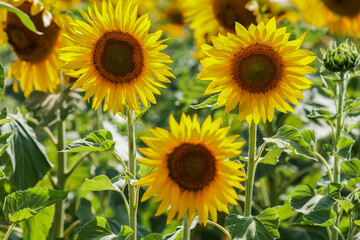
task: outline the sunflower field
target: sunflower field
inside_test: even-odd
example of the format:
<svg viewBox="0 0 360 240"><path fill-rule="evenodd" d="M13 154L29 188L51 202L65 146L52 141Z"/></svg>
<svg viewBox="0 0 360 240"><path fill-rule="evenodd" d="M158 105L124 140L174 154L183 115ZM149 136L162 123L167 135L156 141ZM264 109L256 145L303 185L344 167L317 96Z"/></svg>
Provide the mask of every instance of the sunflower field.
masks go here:
<svg viewBox="0 0 360 240"><path fill-rule="evenodd" d="M360 37L360 0L1 0L0 8L0 238L6 240L228 240L360 240Z"/></svg>

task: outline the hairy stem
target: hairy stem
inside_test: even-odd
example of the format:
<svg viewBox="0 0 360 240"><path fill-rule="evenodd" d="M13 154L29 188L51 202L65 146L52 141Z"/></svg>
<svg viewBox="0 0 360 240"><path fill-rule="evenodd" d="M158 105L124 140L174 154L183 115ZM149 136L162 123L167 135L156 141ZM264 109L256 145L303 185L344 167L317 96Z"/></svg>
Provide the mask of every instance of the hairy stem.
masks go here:
<svg viewBox="0 0 360 240"><path fill-rule="evenodd" d="M185 214L184 218L183 219L183 236L182 240L190 240L190 228L189 223L188 214Z"/></svg>
<svg viewBox="0 0 360 240"><path fill-rule="evenodd" d="M257 127L253 121L250 125L249 134L249 155L247 171L247 176L245 194L245 207L244 216L247 217L251 215L252 198L253 194L254 181L256 166L255 156L256 148L256 129Z"/></svg>
<svg viewBox="0 0 360 240"><path fill-rule="evenodd" d="M65 190L66 178L66 170L67 162L66 153L60 151L65 148L66 144L66 122L60 119L57 126L58 130L57 159L57 186L58 190ZM65 216L64 201L58 201L55 205L54 228L54 238L64 238L64 226Z"/></svg>
<svg viewBox="0 0 360 240"><path fill-rule="evenodd" d="M128 169L131 174L136 177L136 154L135 131L135 114L134 110L129 110L128 115L128 132L129 150L129 154ZM129 224L130 228L134 231L132 235L130 236L130 240L136 240L137 236L137 208L136 187L133 185L129 183L128 188L129 186Z"/></svg>
<svg viewBox="0 0 360 240"><path fill-rule="evenodd" d="M10 227L8 229L4 237L4 240L7 240L9 237L16 224L14 223L12 223Z"/></svg>

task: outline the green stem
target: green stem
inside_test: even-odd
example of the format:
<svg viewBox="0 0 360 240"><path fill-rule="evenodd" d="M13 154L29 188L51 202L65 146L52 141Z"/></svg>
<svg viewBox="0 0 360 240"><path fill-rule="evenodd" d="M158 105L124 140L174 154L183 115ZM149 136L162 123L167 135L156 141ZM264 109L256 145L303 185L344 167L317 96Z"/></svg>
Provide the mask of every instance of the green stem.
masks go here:
<svg viewBox="0 0 360 240"><path fill-rule="evenodd" d="M342 128L343 110L344 106L344 102L346 87L345 88L346 81L344 77L346 73L342 72L341 72L339 77L339 81L337 83L337 113L338 115L336 121L336 128L334 140L335 152L337 152L338 151L337 146L337 142L340 136L341 136ZM340 159L336 156L335 155L334 162L334 172L333 176L334 180L333 182L338 183L340 182ZM338 213L339 207L336 203L332 209L336 212L337 216L334 223L332 234L332 240L338 240L338 234L337 227L339 223L339 218Z"/></svg>
<svg viewBox="0 0 360 240"><path fill-rule="evenodd" d="M128 132L129 150L129 154L128 169L131 174L136 177L136 154L135 131L135 114L134 110L129 110L128 115ZM137 236L137 218L136 220L137 215L136 188L135 186L129 183L129 207L130 211L129 218L129 224L130 228L134 231L132 235L130 236L130 240L136 240Z"/></svg>
<svg viewBox="0 0 360 240"><path fill-rule="evenodd" d="M216 227L222 231L229 239L232 239L230 234L227 230L217 223L209 220L207 220L207 223Z"/></svg>
<svg viewBox="0 0 360 240"><path fill-rule="evenodd" d="M60 152L65 148L66 144L66 122L60 119L57 125L58 132L57 159L57 190L65 190L66 180L66 169L67 163L66 152ZM54 228L54 235L55 239L64 237L64 226L65 216L64 201L58 201L55 205Z"/></svg>
<svg viewBox="0 0 360 240"><path fill-rule="evenodd" d="M16 224L14 223L12 223L10 227L8 229L4 237L4 240L7 240L9 237L12 231Z"/></svg>
<svg viewBox="0 0 360 240"><path fill-rule="evenodd" d="M254 182L255 173L256 165L255 157L256 147L256 128L257 128L256 124L252 121L250 125L249 134L249 155L247 171L247 176L245 194L245 207L244 216L247 217L251 215L251 211Z"/></svg>
<svg viewBox="0 0 360 240"><path fill-rule="evenodd" d="M116 156L116 159L120 161L125 172L128 171L126 165L124 161L120 156L119 154L118 154L114 151L111 152Z"/></svg>
<svg viewBox="0 0 360 240"><path fill-rule="evenodd" d="M319 153L315 152L315 156L324 164L327 169L330 181L333 182L334 182L334 178L332 174L331 169L327 162Z"/></svg>
<svg viewBox="0 0 360 240"><path fill-rule="evenodd" d="M188 214L185 214L184 218L183 219L183 236L182 240L190 240L190 228L189 223Z"/></svg>

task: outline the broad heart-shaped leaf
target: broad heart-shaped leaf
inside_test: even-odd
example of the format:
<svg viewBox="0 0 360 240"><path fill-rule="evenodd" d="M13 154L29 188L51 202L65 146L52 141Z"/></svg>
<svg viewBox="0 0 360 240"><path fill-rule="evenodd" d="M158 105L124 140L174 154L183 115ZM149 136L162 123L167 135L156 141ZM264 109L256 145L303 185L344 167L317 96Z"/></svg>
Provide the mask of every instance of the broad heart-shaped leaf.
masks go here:
<svg viewBox="0 0 360 240"><path fill-rule="evenodd" d="M55 190L44 188L34 187L36 188L31 188L24 191L18 191L6 196L3 209L4 213L9 219L12 223L18 223L25 220L30 218L35 215L44 208L58 201L63 200L67 198L68 192L64 191Z"/></svg>
<svg viewBox="0 0 360 240"><path fill-rule="evenodd" d="M292 209L296 211L305 214L295 223L304 225L327 226L332 225L336 216L335 212L332 211L331 208L335 201L331 197L318 194L315 193L314 189L307 185L299 185L290 196L290 202Z"/></svg>
<svg viewBox="0 0 360 240"><path fill-rule="evenodd" d="M80 230L77 240L124 240L128 238L133 232L134 231L130 228L126 226L121 226L121 229L119 234L117 235L113 233L111 229L109 224L105 218L100 217L96 217L88 223L83 226Z"/></svg>
<svg viewBox="0 0 360 240"><path fill-rule="evenodd" d="M265 156L259 159L259 162L266 164L274 165L278 162L278 158L279 158L281 154L284 150L283 148L280 148L276 146L272 148L271 148L269 152L267 152Z"/></svg>
<svg viewBox="0 0 360 240"><path fill-rule="evenodd" d="M317 160L313 153L312 153L308 144L306 143L297 129L291 126L282 126L272 138L264 138L265 142L272 142L276 144L279 148L286 148L291 150L296 154L301 155L310 159Z"/></svg>
<svg viewBox="0 0 360 240"><path fill-rule="evenodd" d="M56 206L52 205L45 208L38 213L38 214L31 218L26 221L21 222L20 225L21 229L23 229L23 240L42 239L47 239L45 238L49 235L49 231L52 225L54 213L55 213L55 207Z"/></svg>
<svg viewBox="0 0 360 240"><path fill-rule="evenodd" d="M48 158L44 147L38 140L32 128L28 125L26 121L20 113L16 115L9 115L10 118L16 118L15 120L4 125L1 128L2 133L7 133L16 130L13 135L8 148L6 150L11 159L12 163L13 172L10 178L11 182L19 189L26 189L35 186L38 181L42 179L45 175L52 167L52 165Z"/></svg>
<svg viewBox="0 0 360 240"><path fill-rule="evenodd" d="M4 69L1 63L0 66L0 99L2 98L4 90L5 82L5 78Z"/></svg>
<svg viewBox="0 0 360 240"><path fill-rule="evenodd" d="M110 151L114 150L115 145L115 141L113 141L112 133L106 130L102 129L102 130L95 131L86 136L86 138L74 141L74 142L69 145L65 147L64 152L80 152L89 151L93 152L102 151Z"/></svg>
<svg viewBox="0 0 360 240"><path fill-rule="evenodd" d="M290 202L292 209L298 212L306 214L310 213L317 210L326 209L330 209L334 203L334 200L328 196L324 196L319 194L316 194L314 190L311 186L307 185L300 185L295 188L295 190L291 193Z"/></svg>
<svg viewBox="0 0 360 240"><path fill-rule="evenodd" d="M17 16L26 27L30 30L38 34L42 34L42 33L37 31L35 26L28 15L19 9L15 7L10 4L0 1L0 8L4 8L8 11L13 13L17 15Z"/></svg>
<svg viewBox="0 0 360 240"><path fill-rule="evenodd" d="M327 226L331 226L333 225L335 220L336 214L333 210L329 209L322 209L320 210L314 211L308 214L306 214L299 218L295 223L296 224L305 225L320 226L324 227Z"/></svg>
<svg viewBox="0 0 360 240"><path fill-rule="evenodd" d="M279 237L278 229L280 221L280 217L275 210L270 208L263 211L263 213L256 217L251 216L249 217L245 217L235 214L231 214L226 217L225 224L228 228L232 239L253 240L273 240Z"/></svg>
<svg viewBox="0 0 360 240"><path fill-rule="evenodd" d="M33 91L30 95L26 100L26 107L28 111L33 112L39 121L39 126L50 126L54 124L60 120L65 120L69 114L73 112L75 108L76 109L84 109L84 105L81 100L82 98L78 92L67 89L58 93L48 93L36 91ZM61 108L61 115L60 113Z"/></svg>
<svg viewBox="0 0 360 240"><path fill-rule="evenodd" d="M190 105L191 108L195 109L212 108L212 109L216 108L217 104L217 99L219 94L214 94L216 95L213 95L208 98L204 101L203 102L196 105Z"/></svg>
<svg viewBox="0 0 360 240"><path fill-rule="evenodd" d="M121 191L119 187L110 180L107 176L103 175L99 175L91 179L86 179L84 184L83 185L82 190L87 191L103 191L108 190L117 191L117 192Z"/></svg>
<svg viewBox="0 0 360 240"><path fill-rule="evenodd" d="M343 208L346 213L347 213L354 208L355 205L352 203L350 202L352 201L348 199L344 200L337 200L339 199L336 200L339 205Z"/></svg>
<svg viewBox="0 0 360 240"><path fill-rule="evenodd" d="M343 159L350 159L352 145L353 145L355 141L344 136L342 136L338 138L336 146L337 146L337 151L335 154L339 157Z"/></svg>
<svg viewBox="0 0 360 240"><path fill-rule="evenodd" d="M351 159L353 160L345 161L341 162L340 167L341 175L341 179L342 181L346 181L346 184L350 186L357 184L359 181L360 183L360 160L358 159Z"/></svg>

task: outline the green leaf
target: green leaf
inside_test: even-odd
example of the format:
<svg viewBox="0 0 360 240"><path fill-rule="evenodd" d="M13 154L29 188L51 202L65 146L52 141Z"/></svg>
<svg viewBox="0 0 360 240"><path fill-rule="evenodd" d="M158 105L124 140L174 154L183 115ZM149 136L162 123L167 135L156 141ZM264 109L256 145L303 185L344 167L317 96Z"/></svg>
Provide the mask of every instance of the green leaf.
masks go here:
<svg viewBox="0 0 360 240"><path fill-rule="evenodd" d="M33 91L30 96L26 100L26 107L29 111L34 113L34 115L38 117L39 122L39 126L49 126L54 124L60 120L65 120L70 113L71 113L76 109L84 109L85 105L81 101L82 97L78 92L67 89L58 93L49 93L37 91ZM62 110L60 115L60 109Z"/></svg>
<svg viewBox="0 0 360 240"><path fill-rule="evenodd" d="M231 214L226 217L225 224L229 230L230 236L231 234L232 239L257 240L273 240L279 237L279 234L277 229L279 225L279 221L280 217L279 216L274 209L269 209L271 210L266 209L262 214L256 217L251 216L249 217L245 217L235 214Z"/></svg>
<svg viewBox="0 0 360 240"><path fill-rule="evenodd" d="M162 235L158 233L152 233L140 239L141 240L162 240Z"/></svg>
<svg viewBox="0 0 360 240"><path fill-rule="evenodd" d="M344 209L347 214L349 213L349 211L353 209L355 205L349 201L352 201L348 199L346 200L344 200L336 199L336 202Z"/></svg>
<svg viewBox="0 0 360 240"><path fill-rule="evenodd" d="M135 116L136 118L135 122L139 120L139 118L140 120L142 116L147 112L150 107L151 106L147 107L143 107L140 109L140 113L136 113L135 115L137 116Z"/></svg>
<svg viewBox="0 0 360 240"><path fill-rule="evenodd" d="M344 136L342 136L338 138L336 146L337 146L337 150L338 150L335 154L339 157L343 159L350 159L352 145L353 145L355 141Z"/></svg>
<svg viewBox="0 0 360 240"><path fill-rule="evenodd" d="M10 141L12 136L15 131L14 129L13 131L6 133L0 136L0 156L2 156L2 155L9 145L9 141Z"/></svg>
<svg viewBox="0 0 360 240"><path fill-rule="evenodd" d="M111 132L106 130L99 130L93 132L86 136L86 138L74 141L74 142L69 145L65 147L64 152L80 152L89 151L93 152L104 151L113 151L115 146L115 141L113 141L113 138Z"/></svg>
<svg viewBox="0 0 360 240"><path fill-rule="evenodd" d="M296 211L304 214L308 214L314 211L325 209L330 209L334 203L334 200L328 196L324 196L319 194L316 194L314 190L311 186L307 185L300 185L295 188L295 190L291 193L290 202L292 209Z"/></svg>
<svg viewBox="0 0 360 240"><path fill-rule="evenodd" d="M134 231L129 227L124 225L122 225L120 231L120 233L118 235L118 240L124 240L128 238Z"/></svg>
<svg viewBox="0 0 360 240"><path fill-rule="evenodd" d="M177 227L175 232L168 234L164 236L163 240L182 240L183 227L181 226L182 227Z"/></svg>
<svg viewBox="0 0 360 240"><path fill-rule="evenodd" d="M4 69L1 63L0 66L0 100L2 97L4 92L5 82L5 76Z"/></svg>
<svg viewBox="0 0 360 240"><path fill-rule="evenodd" d="M26 121L20 113L16 115L9 115L10 119L14 116L15 120L0 127L2 132L10 132L16 130L13 134L13 136L10 141L9 146L6 150L11 159L12 163L13 172L10 178L11 182L19 189L26 189L35 186L38 181L41 180L52 167L52 164L47 157L45 148L38 140L32 128L28 125Z"/></svg>
<svg viewBox="0 0 360 240"><path fill-rule="evenodd" d="M54 205L52 205L45 208L36 215L26 221L20 222L20 226L23 230L23 240L42 239L46 239L49 234L49 231L52 225L53 221L53 217L55 212L55 208Z"/></svg>
<svg viewBox="0 0 360 240"><path fill-rule="evenodd" d="M341 176L342 180L346 180L347 181L346 184L350 186L354 185L360 182L360 160L358 159L351 159L353 160L345 161L341 162L340 166Z"/></svg>
<svg viewBox="0 0 360 240"><path fill-rule="evenodd" d="M325 87L326 88L323 88L324 91L331 96L336 96L336 85L333 80L338 78L336 76L330 77L332 76L328 76L320 75L322 82Z"/></svg>
<svg viewBox="0 0 360 240"><path fill-rule="evenodd" d="M328 110L318 109L315 110L313 109L308 116L310 118L319 119L324 120L328 122L332 122L337 116L338 115L333 115L332 117L331 113Z"/></svg>
<svg viewBox="0 0 360 240"><path fill-rule="evenodd" d="M304 130L300 132L302 133L301 134L306 143L310 146L311 151L316 151L316 135L314 130Z"/></svg>
<svg viewBox="0 0 360 240"><path fill-rule="evenodd" d="M306 143L297 129L291 126L282 126L278 131L272 138L264 138L265 142L272 142L276 144L280 148L284 148L289 149L295 153L296 154L301 155L310 159L317 160L313 153L312 153L308 144Z"/></svg>
<svg viewBox="0 0 360 240"><path fill-rule="evenodd" d="M96 217L88 223L83 226L80 230L77 240L119 240L118 236L114 234L111 230L110 226L106 219L101 217Z"/></svg>
<svg viewBox="0 0 360 240"><path fill-rule="evenodd" d="M17 15L17 16L26 27L30 30L37 34L42 35L42 33L37 31L35 26L28 15L19 9L15 7L10 4L0 1L0 7L3 8L4 8L10 12L11 12Z"/></svg>
<svg viewBox="0 0 360 240"><path fill-rule="evenodd" d="M99 175L91 179L86 179L84 184L83 185L82 190L87 191L103 191L108 190L117 191L117 192L121 191L119 187L110 180L107 176L103 175Z"/></svg>
<svg viewBox="0 0 360 240"><path fill-rule="evenodd" d="M280 148L276 146L272 148L271 149L269 152L267 152L265 156L259 159L259 162L266 164L274 165L278 162L278 158L279 158L281 154L284 150L283 148Z"/></svg>
<svg viewBox="0 0 360 240"><path fill-rule="evenodd" d="M273 207L275 208L274 209L278 214L280 217L281 221L283 221L291 217L295 212L295 211L291 209L291 206L289 201L286 201L284 205L280 206Z"/></svg>
<svg viewBox="0 0 360 240"><path fill-rule="evenodd" d="M255 218L261 221L267 230L269 232L273 235L271 236L280 237L278 230L280 222L280 217L276 211L272 208L266 208L261 214L256 217Z"/></svg>
<svg viewBox="0 0 360 240"><path fill-rule="evenodd" d="M217 99L219 94L216 94L211 96L201 103L196 105L189 105L191 108L196 109L210 108L214 109L217 105Z"/></svg>
<svg viewBox="0 0 360 240"><path fill-rule="evenodd" d="M354 223L357 227L360 227L360 220L355 220ZM359 237L360 240L360 233L358 233Z"/></svg>
<svg viewBox="0 0 360 240"><path fill-rule="evenodd" d="M68 192L65 191L53 190L45 188L34 187L36 188L31 188L24 191L18 191L6 196L3 209L4 213L9 219L12 223L18 223L34 216L44 208L58 201L63 200L67 198Z"/></svg>
<svg viewBox="0 0 360 240"><path fill-rule="evenodd" d="M5 176L4 172L0 169L0 179L6 178L5 177Z"/></svg>
<svg viewBox="0 0 360 240"><path fill-rule="evenodd" d="M356 98L358 99L350 99L346 100L345 107L345 111L348 110L349 110L356 107L360 105L360 97Z"/></svg>
<svg viewBox="0 0 360 240"><path fill-rule="evenodd" d="M303 225L320 226L324 227L327 226L331 226L333 225L335 220L336 214L333 210L329 209L323 209L315 211L314 211L304 215L298 219L295 223L296 224Z"/></svg>

